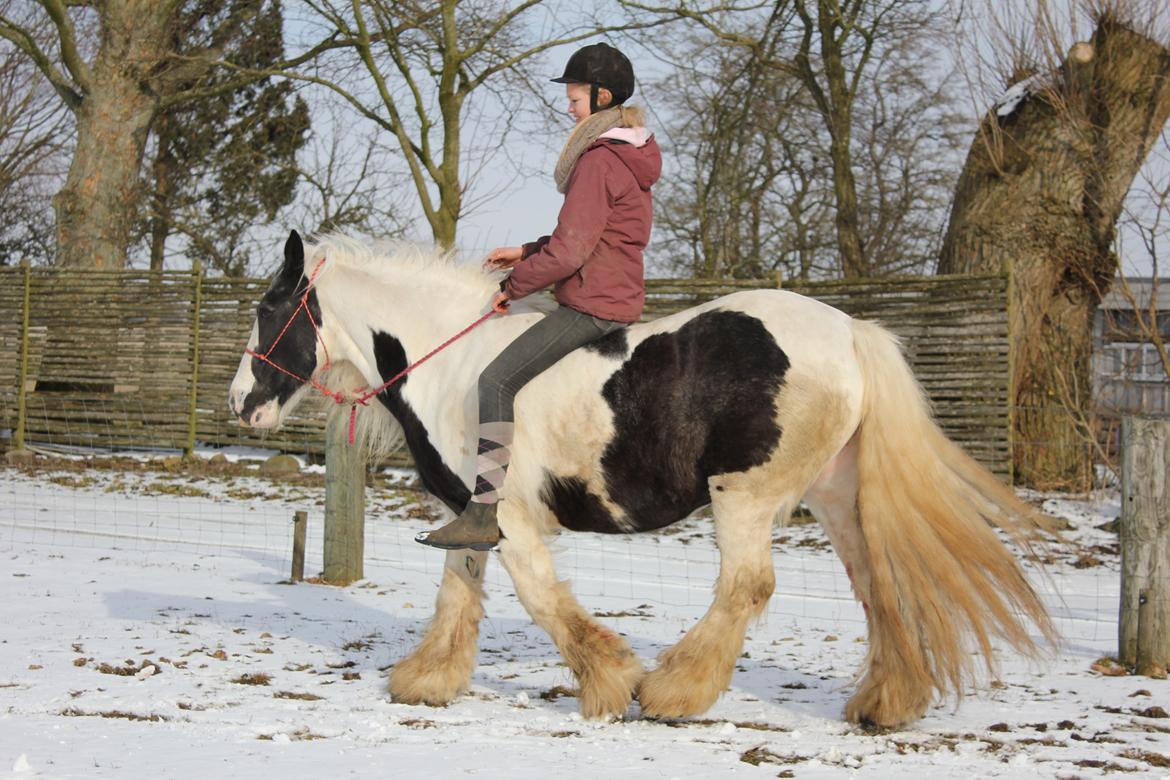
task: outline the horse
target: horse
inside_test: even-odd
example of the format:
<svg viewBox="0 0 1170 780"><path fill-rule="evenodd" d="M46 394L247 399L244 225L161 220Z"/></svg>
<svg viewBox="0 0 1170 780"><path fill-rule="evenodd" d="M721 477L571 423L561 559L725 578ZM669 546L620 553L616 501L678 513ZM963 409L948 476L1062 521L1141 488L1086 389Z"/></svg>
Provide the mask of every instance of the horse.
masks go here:
<svg viewBox="0 0 1170 780"><path fill-rule="evenodd" d="M771 554L773 524L787 522L801 500L822 525L866 614L868 649L843 716L868 727L897 728L921 718L935 700L961 695L983 670L994 674L993 640L1000 639L1027 657L1038 657L1058 638L1043 604L998 531L1026 545L1043 531L1042 517L941 432L893 334L789 290L740 291L657 320L633 325L571 353L524 387L517 397L513 459L501 492L498 554L528 615L550 636L579 685L580 712L587 718L622 717L637 696L642 718L673 719L701 714L728 688L749 622L761 616L776 586ZM500 275L456 263L443 253L404 246L385 248L328 235L306 249L295 230L284 245L284 260L261 302L228 399L243 425L276 428L314 387L341 400L379 386L486 311ZM625 640L586 612L556 573L545 538L563 530L631 534L668 526L710 505L720 562L713 600L704 616L647 671ZM405 439L425 489L456 514L470 499L476 454L476 380L491 359L543 314L519 301L508 315L489 319L389 388L358 415L357 426L375 456ZM388 675L392 701L444 706L467 689L474 669L488 553L457 549L447 553L433 617L421 642Z"/></svg>

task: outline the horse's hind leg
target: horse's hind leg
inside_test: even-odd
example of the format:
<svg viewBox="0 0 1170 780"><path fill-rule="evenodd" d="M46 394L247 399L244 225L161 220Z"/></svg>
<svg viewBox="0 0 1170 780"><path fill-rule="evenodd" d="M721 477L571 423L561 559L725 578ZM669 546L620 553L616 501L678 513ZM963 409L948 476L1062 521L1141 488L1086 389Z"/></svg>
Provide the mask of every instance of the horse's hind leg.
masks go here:
<svg viewBox="0 0 1170 780"><path fill-rule="evenodd" d="M858 496L857 439L855 435L849 442L825 467L802 499L825 530L849 577L855 596L868 612L870 576L866 543L859 523L857 501Z"/></svg>
<svg viewBox="0 0 1170 780"><path fill-rule="evenodd" d="M827 533L848 574L856 597L865 609L868 631L869 650L864 663L864 672L856 692L846 704L845 715L848 721L864 723L894 723L921 718L930 702L933 692L930 682L905 672L908 665L898 657L904 639L901 632L888 619L883 621L869 609L872 581L869 555L858 512L858 495L857 440L856 435L818 477L804 499Z"/></svg>
<svg viewBox="0 0 1170 780"><path fill-rule="evenodd" d="M643 672L640 662L624 639L595 621L575 600L567 582L558 582L551 557L539 531L526 521L520 510L505 500L500 504L500 524L504 537L499 546L501 560L512 579L519 599L536 624L548 633L580 685L579 698L582 716L600 718L624 715Z"/></svg>
<svg viewBox="0 0 1170 780"><path fill-rule="evenodd" d="M409 656L395 664L390 673L389 688L393 701L410 704L446 705L468 687L475 664L479 624L484 614L482 603L484 596L482 583L488 553L465 550L455 550L447 553L442 581L436 601L436 610L423 640Z"/></svg>
<svg viewBox="0 0 1170 780"><path fill-rule="evenodd" d="M711 479L712 505L715 516L716 538L720 554L720 571L714 601L705 615L678 644L661 654L658 668L646 675L639 689L639 698L643 715L654 718L672 718L696 714L706 710L729 684L736 661L741 652L748 622L763 612L775 588L775 578L771 556L772 526L778 512L790 513L799 496L779 496L772 490L762 497L753 496L752 484L740 474Z"/></svg>

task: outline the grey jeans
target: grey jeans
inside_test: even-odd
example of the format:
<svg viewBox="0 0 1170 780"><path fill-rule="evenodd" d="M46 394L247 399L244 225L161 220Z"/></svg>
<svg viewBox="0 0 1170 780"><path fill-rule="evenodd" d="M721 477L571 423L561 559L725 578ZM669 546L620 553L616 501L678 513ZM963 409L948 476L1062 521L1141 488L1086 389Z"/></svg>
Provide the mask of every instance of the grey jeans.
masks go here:
<svg viewBox="0 0 1170 780"><path fill-rule="evenodd" d="M509 345L485 368L478 382L479 422L514 422L513 404L515 396L525 384L573 350L621 328L626 327L626 323L600 319L565 306L561 306L528 329Z"/></svg>

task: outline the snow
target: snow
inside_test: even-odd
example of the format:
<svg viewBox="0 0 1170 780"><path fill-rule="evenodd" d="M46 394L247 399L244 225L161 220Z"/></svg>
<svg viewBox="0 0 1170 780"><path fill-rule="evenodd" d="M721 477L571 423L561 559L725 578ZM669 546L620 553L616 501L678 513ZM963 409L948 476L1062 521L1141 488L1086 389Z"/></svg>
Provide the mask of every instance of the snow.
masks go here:
<svg viewBox="0 0 1170 780"><path fill-rule="evenodd" d="M1006 117L1012 114L1025 99L1033 94L1041 82L1041 76L1033 75L1014 84L1007 88L1003 94L996 100L994 106L998 117Z"/></svg>
<svg viewBox="0 0 1170 780"><path fill-rule="evenodd" d="M1170 777L1170 722L1154 708L1170 709L1170 685L1162 679L1100 676L1089 668L1099 657L1115 653L1119 570L1115 534L1095 528L1118 515L1117 497L1031 497L1072 524L1067 543L1038 579L1066 641L1053 658L1038 667L1005 652L999 679L963 699L934 706L923 720L902 731L873 735L840 720L852 676L865 652L863 617L839 563L814 524L776 528L777 593L763 622L752 627L730 689L704 716L673 723L641 720L636 701L623 721L587 722L576 711L572 679L547 637L526 617L498 564L489 565L487 609L471 691L444 709L393 704L386 694L386 668L412 648L423 632L441 573L442 554L411 541L430 521L407 472L390 473L368 495L366 579L347 587L288 583L292 511L310 510L309 572L320 570L322 487L312 480L269 481L250 474L187 474L147 461L127 472L84 465L0 473L0 778L372 777L709 777L1096 777L1123 771L1127 777ZM660 534L621 538L568 533L555 542L559 569L587 608L626 636L647 667L704 613L718 566L709 521L697 517Z"/></svg>

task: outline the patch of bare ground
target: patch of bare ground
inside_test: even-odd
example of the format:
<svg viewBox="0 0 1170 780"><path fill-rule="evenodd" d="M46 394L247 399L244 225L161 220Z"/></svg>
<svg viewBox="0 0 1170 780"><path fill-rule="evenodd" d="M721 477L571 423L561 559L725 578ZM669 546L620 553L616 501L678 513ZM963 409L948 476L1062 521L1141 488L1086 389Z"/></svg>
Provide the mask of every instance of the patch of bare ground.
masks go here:
<svg viewBox="0 0 1170 780"><path fill-rule="evenodd" d="M745 751L740 757L740 761L755 766L765 763L779 765L788 765L802 763L809 759L798 755L782 756L762 746L758 746Z"/></svg>
<svg viewBox="0 0 1170 780"><path fill-rule="evenodd" d="M100 673L119 676L135 676L139 674L148 667L154 667L154 675L161 671L156 663L144 659L136 665L134 661L128 659L121 665L115 665L103 662L98 665L97 670ZM75 659L74 666L82 666L84 663L78 665L77 660L85 661L87 659Z"/></svg>
<svg viewBox="0 0 1170 780"><path fill-rule="evenodd" d="M115 710L92 712L88 712L74 708L70 708L60 712L61 716L76 717L97 717L113 719L124 719L134 721L157 722L163 722L171 720L167 716L152 714L144 715L125 711Z"/></svg>
<svg viewBox="0 0 1170 780"><path fill-rule="evenodd" d="M245 673L231 680L232 683L245 685L264 686L268 685L272 678L271 675L264 673Z"/></svg>
<svg viewBox="0 0 1170 780"><path fill-rule="evenodd" d="M659 723L674 728L725 726L723 725L730 723L739 729L776 732L787 732L791 729L780 726L764 723L740 721L731 721L712 719L695 719L693 720L664 720Z"/></svg>
<svg viewBox="0 0 1170 780"><path fill-rule="evenodd" d="M1145 751L1135 748L1123 752L1121 756L1135 761L1139 761L1154 767L1163 768L1170 768L1170 758L1166 755L1149 751Z"/></svg>
<svg viewBox="0 0 1170 780"><path fill-rule="evenodd" d="M551 701L563 697L568 697L577 698L578 692L574 689L570 689L564 686L557 685L539 694L542 700Z"/></svg>
<svg viewBox="0 0 1170 780"><path fill-rule="evenodd" d="M312 733L308 728L303 728L296 731L285 734L290 741L309 741L322 739L326 739L325 736ZM277 734L262 734L257 736L257 740L271 741L276 738Z"/></svg>
<svg viewBox="0 0 1170 780"><path fill-rule="evenodd" d="M1091 759L1084 759L1074 762L1074 765L1083 768L1103 769L1107 772L1120 772L1131 773L1139 770L1133 767L1125 767L1115 762Z"/></svg>
<svg viewBox="0 0 1170 780"><path fill-rule="evenodd" d="M313 701L322 700L324 697L315 694L304 692L278 691L273 693L273 697L279 699Z"/></svg>

